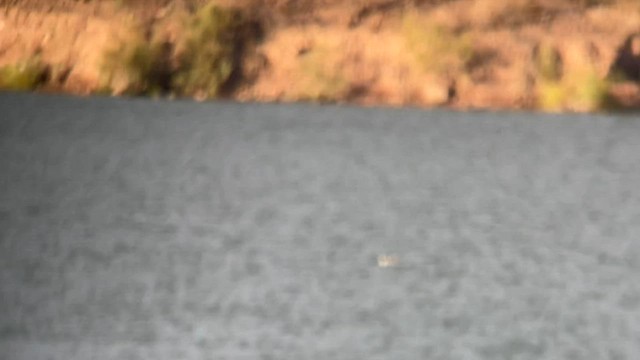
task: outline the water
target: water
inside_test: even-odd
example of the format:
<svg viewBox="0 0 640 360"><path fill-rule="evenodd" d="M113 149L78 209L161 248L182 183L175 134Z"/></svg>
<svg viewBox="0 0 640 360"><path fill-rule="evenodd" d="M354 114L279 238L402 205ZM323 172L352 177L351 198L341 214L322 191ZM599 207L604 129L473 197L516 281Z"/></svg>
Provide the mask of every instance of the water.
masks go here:
<svg viewBox="0 0 640 360"><path fill-rule="evenodd" d="M308 106L83 99L2 93L0 99L0 334L1 360L117 359L636 359L640 353L640 244L640 194L640 120L629 116L554 116Z"/></svg>

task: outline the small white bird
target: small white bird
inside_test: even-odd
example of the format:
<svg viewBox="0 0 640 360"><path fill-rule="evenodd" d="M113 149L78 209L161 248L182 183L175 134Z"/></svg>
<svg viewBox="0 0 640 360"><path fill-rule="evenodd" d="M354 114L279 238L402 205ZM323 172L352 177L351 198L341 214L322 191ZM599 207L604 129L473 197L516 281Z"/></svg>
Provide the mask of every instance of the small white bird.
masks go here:
<svg viewBox="0 0 640 360"><path fill-rule="evenodd" d="M398 266L399 262L399 257L396 255L378 255L377 260L378 267L384 267L382 268Z"/></svg>

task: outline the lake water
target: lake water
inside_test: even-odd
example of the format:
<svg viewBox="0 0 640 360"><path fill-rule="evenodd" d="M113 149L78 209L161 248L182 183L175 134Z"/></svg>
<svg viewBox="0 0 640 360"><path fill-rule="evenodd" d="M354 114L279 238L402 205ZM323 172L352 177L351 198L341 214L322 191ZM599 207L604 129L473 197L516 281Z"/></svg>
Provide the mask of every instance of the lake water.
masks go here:
<svg viewBox="0 0 640 360"><path fill-rule="evenodd" d="M638 359L640 347L640 118L624 116L505 114L356 108L333 106L171 102L51 96L2 93L0 101L0 358L9 360L246 359Z"/></svg>

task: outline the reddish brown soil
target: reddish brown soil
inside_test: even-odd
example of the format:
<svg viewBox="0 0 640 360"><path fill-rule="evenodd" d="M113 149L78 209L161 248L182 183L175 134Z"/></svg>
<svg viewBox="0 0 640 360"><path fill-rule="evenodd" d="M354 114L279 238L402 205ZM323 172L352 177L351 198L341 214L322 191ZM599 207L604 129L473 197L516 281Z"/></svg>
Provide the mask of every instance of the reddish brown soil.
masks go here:
<svg viewBox="0 0 640 360"><path fill-rule="evenodd" d="M365 0L347 1L327 0L246 0L225 2L243 8L264 23L266 36L255 51L259 56L248 60L245 66L252 79L241 82L230 96L241 101L272 101L327 100L362 104L436 106L460 108L535 108L537 75L532 56L542 43L551 44L559 51L564 71L587 58L602 79L606 76L620 46L628 35L640 30L640 6L637 2L620 0L607 5L588 7L579 0L459 0L453 1ZM206 1L138 0L0 0L0 67L40 54L52 70L52 81L41 89L89 95L100 87L100 66L104 53L117 38L126 37L128 29L137 24L154 36L174 41L183 33L184 18ZM402 31L403 18L410 10L426 23L436 23L454 33L469 34L472 39L473 57L465 66L445 73L425 69L407 47L407 43ZM636 83L628 81L611 87L610 93L622 106L635 107L640 103L640 91Z"/></svg>

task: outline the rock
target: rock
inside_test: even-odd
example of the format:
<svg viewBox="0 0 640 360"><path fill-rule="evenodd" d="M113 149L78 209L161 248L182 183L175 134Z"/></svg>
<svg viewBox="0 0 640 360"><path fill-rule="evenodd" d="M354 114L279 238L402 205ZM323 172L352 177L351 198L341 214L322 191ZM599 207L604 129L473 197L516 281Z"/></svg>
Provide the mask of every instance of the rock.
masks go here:
<svg viewBox="0 0 640 360"><path fill-rule="evenodd" d="M622 82L624 83L613 84L610 90L610 95L615 104L617 104L622 107L630 109L636 109L640 108L640 85L636 83L632 82Z"/></svg>
<svg viewBox="0 0 640 360"><path fill-rule="evenodd" d="M429 79L422 84L417 90L417 101L423 105L430 106L439 106L444 105L455 97L455 85L453 82L435 78L433 79Z"/></svg>
<svg viewBox="0 0 640 360"><path fill-rule="evenodd" d="M627 37L625 41L617 51L617 54L608 72L608 77L613 78L624 78L625 80L640 81L640 33L633 33Z"/></svg>

